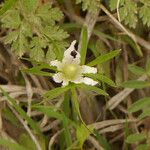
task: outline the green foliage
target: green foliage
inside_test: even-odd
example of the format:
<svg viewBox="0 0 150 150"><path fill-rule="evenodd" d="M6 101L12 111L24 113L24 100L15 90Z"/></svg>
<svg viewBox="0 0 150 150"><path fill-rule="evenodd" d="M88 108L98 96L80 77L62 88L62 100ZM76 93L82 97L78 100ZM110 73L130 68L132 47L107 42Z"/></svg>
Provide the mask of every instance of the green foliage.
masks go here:
<svg viewBox="0 0 150 150"><path fill-rule="evenodd" d="M97 141L98 140L100 144L101 145L105 148L104 149L108 150L112 150L111 146L108 141L107 141L105 137L104 137L100 134L99 133L96 129L94 129L94 133L96 137Z"/></svg>
<svg viewBox="0 0 150 150"><path fill-rule="evenodd" d="M76 130L77 138L78 142L79 141L81 147L82 147L85 141L89 136L91 133L89 129L82 124L81 125L77 127L77 132Z"/></svg>
<svg viewBox="0 0 150 150"><path fill-rule="evenodd" d="M35 144L32 140L30 136L27 134L22 134L19 138L19 143L23 146L27 148L27 149L36 150L37 148Z"/></svg>
<svg viewBox="0 0 150 150"><path fill-rule="evenodd" d="M9 140L3 139L1 137L0 141L0 145L4 146L12 150L26 150L26 148L25 147L20 145L20 144L13 142Z"/></svg>
<svg viewBox="0 0 150 150"><path fill-rule="evenodd" d="M0 10L0 15L1 15L6 12L6 11L10 9L14 6L17 1L18 0L7 0L3 6Z"/></svg>
<svg viewBox="0 0 150 150"><path fill-rule="evenodd" d="M135 28L138 21L138 19L141 18L144 25L148 25L146 26L150 27L150 1L148 0L133 1L129 0L120 0L119 7L119 12L121 21L122 21L127 25L132 28ZM109 5L111 10L115 10L117 7L117 1L119 0L109 0ZM139 18L138 17L139 15Z"/></svg>
<svg viewBox="0 0 150 150"><path fill-rule="evenodd" d="M150 72L150 59L148 59L146 63L146 72L149 76Z"/></svg>
<svg viewBox="0 0 150 150"><path fill-rule="evenodd" d="M146 139L146 135L144 133L141 133L137 134L132 134L127 137L126 142L129 143L133 143L141 141Z"/></svg>
<svg viewBox="0 0 150 150"><path fill-rule="evenodd" d="M109 5L111 10L115 10L117 8L117 4L118 0L110 0L109 3ZM120 0L119 5L120 6L122 6L124 4L125 0Z"/></svg>
<svg viewBox="0 0 150 150"><path fill-rule="evenodd" d="M88 91L92 91L98 94L108 96L108 94L103 90L94 86L87 85L83 84L79 84L76 86L87 90Z"/></svg>
<svg viewBox="0 0 150 150"><path fill-rule="evenodd" d="M99 64L101 64L113 58L119 54L120 52L120 50L115 50L113 51L103 55L101 55L89 63L88 64L89 66L93 66Z"/></svg>
<svg viewBox="0 0 150 150"><path fill-rule="evenodd" d="M64 40L68 37L68 34L58 26L58 22L62 19L63 15L61 11L57 8L53 7L51 3L42 4L40 1L36 0L31 1L19 0L13 8L5 12L1 17L2 27L11 30L5 37L5 42L6 44L10 44L12 45L11 49L20 57L25 53L29 53L30 57L35 60L39 61L43 61L46 57L47 60L51 60L56 58L56 57L60 58L67 44Z"/></svg>
<svg viewBox="0 0 150 150"><path fill-rule="evenodd" d="M137 101L130 106L128 110L130 113L133 112L135 112L143 109L149 106L150 106L150 97L145 97L147 98L143 98Z"/></svg>
<svg viewBox="0 0 150 150"><path fill-rule="evenodd" d="M111 86L116 87L115 83L109 78L107 76L100 74L88 74L84 75L87 76L94 79L94 80L98 80L107 84Z"/></svg>
<svg viewBox="0 0 150 150"><path fill-rule="evenodd" d="M88 36L87 27L85 26L84 25L81 32L82 36L82 41L80 53L81 57L81 65L85 64L87 50L88 42Z"/></svg>
<svg viewBox="0 0 150 150"><path fill-rule="evenodd" d="M143 5L140 9L139 14L140 18L142 18L143 24L146 25L146 23L149 28L150 26L150 1L148 0L141 0L141 1Z"/></svg>
<svg viewBox="0 0 150 150"><path fill-rule="evenodd" d="M67 91L68 91L70 87L68 86L64 87L59 87L51 90L45 93L45 97L46 97L50 100L55 98L61 94L62 94Z"/></svg>
<svg viewBox="0 0 150 150"><path fill-rule="evenodd" d="M129 27L133 27L134 28L136 27L137 19L137 14L136 16L137 12L137 4L134 2L130 0L125 0L125 2L123 6L123 8L122 6L119 10L120 14L120 17L121 21L124 21L125 25L129 25Z"/></svg>
<svg viewBox="0 0 150 150"><path fill-rule="evenodd" d="M99 9L100 1L101 0L91 0L93 1L89 0L76 0L76 4L82 3L82 10L84 11L88 9L88 10L92 12L98 10Z"/></svg>
<svg viewBox="0 0 150 150"><path fill-rule="evenodd" d="M8 120L14 125L18 127L20 125L18 120L14 114L13 114L9 108L5 108L3 111L4 115L4 117L7 121Z"/></svg>
<svg viewBox="0 0 150 150"><path fill-rule="evenodd" d="M145 72L146 71L142 68L135 65L129 65L128 70L129 68L129 71L136 75L143 75Z"/></svg>
<svg viewBox="0 0 150 150"><path fill-rule="evenodd" d="M141 144L135 149L138 150L149 150L149 145L147 144Z"/></svg>
<svg viewBox="0 0 150 150"><path fill-rule="evenodd" d="M150 83L146 81L145 81L132 80L128 81L127 81L123 83L122 82L122 87L131 88L140 89L145 88L150 86Z"/></svg>

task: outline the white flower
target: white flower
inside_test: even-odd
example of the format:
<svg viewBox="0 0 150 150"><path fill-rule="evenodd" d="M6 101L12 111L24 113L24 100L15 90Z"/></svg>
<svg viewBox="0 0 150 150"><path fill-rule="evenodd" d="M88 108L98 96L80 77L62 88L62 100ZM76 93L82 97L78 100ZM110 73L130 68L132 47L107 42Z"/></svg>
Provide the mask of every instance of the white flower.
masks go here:
<svg viewBox="0 0 150 150"><path fill-rule="evenodd" d="M97 68L92 67L85 65L80 66L80 55L75 49L75 45L76 41L73 41L70 46L64 53L64 57L62 61L55 60L50 62L50 65L55 66L57 67L58 73L57 73L53 75L53 80L58 83L61 83L62 81L62 85L65 86L69 84L69 82L78 83L83 83L89 85L95 85L99 82L97 82L90 78L84 76L83 74L88 73L93 73L93 74L97 73Z"/></svg>

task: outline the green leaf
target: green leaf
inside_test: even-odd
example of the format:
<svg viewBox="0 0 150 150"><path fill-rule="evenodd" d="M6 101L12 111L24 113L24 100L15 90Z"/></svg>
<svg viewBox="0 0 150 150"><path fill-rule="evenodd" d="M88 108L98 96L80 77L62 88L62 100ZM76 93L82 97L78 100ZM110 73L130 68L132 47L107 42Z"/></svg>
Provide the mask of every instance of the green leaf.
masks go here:
<svg viewBox="0 0 150 150"><path fill-rule="evenodd" d="M142 141L146 139L146 135L143 133L135 133L137 134L132 134L127 137L126 141L127 143L131 143L132 144L133 143Z"/></svg>
<svg viewBox="0 0 150 150"><path fill-rule="evenodd" d="M42 76L50 76L50 77L54 74L47 72L41 70L44 69L53 69L51 67L47 67L44 65L39 65L41 66L37 66L27 69L22 69L23 72L28 73L29 73Z"/></svg>
<svg viewBox="0 0 150 150"><path fill-rule="evenodd" d="M150 115L150 110L148 109L147 109L143 111L144 112L140 114L138 118L141 119L146 118L144 117L149 117Z"/></svg>
<svg viewBox="0 0 150 150"><path fill-rule="evenodd" d="M14 114L12 113L10 109L6 107L7 108L3 109L3 117L7 120L8 120L14 125L17 127L21 124L20 123Z"/></svg>
<svg viewBox="0 0 150 150"><path fill-rule="evenodd" d="M81 65L84 65L85 63L86 56L87 50L88 40L88 36L87 27L85 26L83 26L81 33L82 40L81 38L82 42L81 41L82 45L81 43L81 49L80 53L81 57Z"/></svg>
<svg viewBox="0 0 150 150"><path fill-rule="evenodd" d="M20 57L22 57L22 56L26 51L28 48L28 42L25 36L24 36L20 31L17 39L14 43L13 41L12 47L12 51L16 52L14 53L16 54Z"/></svg>
<svg viewBox="0 0 150 150"><path fill-rule="evenodd" d="M11 44L11 43L16 41L19 35L19 32L17 31L11 31L13 32L9 32L5 37L4 40L5 44Z"/></svg>
<svg viewBox="0 0 150 150"><path fill-rule="evenodd" d="M45 40L37 37L34 37L32 40L31 44L30 47L31 45L31 50L30 57L35 60L38 61L42 61L43 60L45 55L43 49L41 48L45 48L47 43L46 42Z"/></svg>
<svg viewBox="0 0 150 150"><path fill-rule="evenodd" d="M51 117L58 119L62 121L64 118L64 114L59 112L58 112L56 107L48 106L39 106L36 105L32 106L32 108L41 112L42 112L48 116Z"/></svg>
<svg viewBox="0 0 150 150"><path fill-rule="evenodd" d="M36 60L40 62L41 61L44 59L44 51L39 47L35 47L31 49L30 56L31 58Z"/></svg>
<svg viewBox="0 0 150 150"><path fill-rule="evenodd" d="M80 117L81 121L83 121L82 118L82 117L80 113L79 103L76 89L77 88L73 87L71 89L72 96L71 94L73 108L73 119L76 123L80 122L78 121Z"/></svg>
<svg viewBox="0 0 150 150"><path fill-rule="evenodd" d="M150 97L147 97L143 98L137 101L130 106L128 110L130 113L135 112L139 110L143 109L148 106L150 105Z"/></svg>
<svg viewBox="0 0 150 150"><path fill-rule="evenodd" d="M21 6L25 8L27 12L34 12L38 6L39 2L39 0L27 0L29 1L23 0L21 4L23 5Z"/></svg>
<svg viewBox="0 0 150 150"><path fill-rule="evenodd" d="M100 74L85 74L85 76L92 78L92 79L101 81L105 83L106 83L111 86L116 87L116 85L111 79L104 75Z"/></svg>
<svg viewBox="0 0 150 150"><path fill-rule="evenodd" d="M96 92L98 94L108 96L108 94L103 90L94 86L87 85L83 84L77 84L76 86L80 88L81 88L91 91Z"/></svg>
<svg viewBox="0 0 150 150"><path fill-rule="evenodd" d="M68 37L70 35L66 34L68 33L66 32L58 26L48 26L44 28L42 32L44 33L42 34L44 34L51 40L53 40L53 42L58 41L60 41Z"/></svg>
<svg viewBox="0 0 150 150"><path fill-rule="evenodd" d="M54 49L53 51L53 46L51 45L49 45L48 50L46 54L46 57L47 61L51 61L56 59L56 55Z"/></svg>
<svg viewBox="0 0 150 150"><path fill-rule="evenodd" d="M127 88L131 88L140 89L145 88L150 86L150 83L146 81L145 81L131 80L129 81L127 81L121 84L123 85L120 86Z"/></svg>
<svg viewBox="0 0 150 150"><path fill-rule="evenodd" d="M21 136L19 138L19 144L23 145L22 146L26 147L26 149L35 150L37 150L37 148L35 144L32 140L30 136L29 135L24 133L25 134L21 134Z"/></svg>
<svg viewBox="0 0 150 150"><path fill-rule="evenodd" d="M18 144L19 143L12 142L12 141L0 138L0 145L4 146L12 150L27 150L26 147L24 147Z"/></svg>
<svg viewBox="0 0 150 150"><path fill-rule="evenodd" d="M5 2L3 6L0 10L0 15L4 14L7 10L10 10L15 4L18 0L9 0L5 1Z"/></svg>
<svg viewBox="0 0 150 150"><path fill-rule="evenodd" d="M129 71L136 75L143 75L145 72L146 71L142 68L135 65L129 65L128 70L129 68Z"/></svg>
<svg viewBox="0 0 150 150"><path fill-rule="evenodd" d="M146 63L146 71L149 75L150 73L150 59L148 59Z"/></svg>
<svg viewBox="0 0 150 150"><path fill-rule="evenodd" d="M63 123L64 131L65 139L67 147L70 147L72 144L72 140L70 130L68 127L70 125L68 120L66 116L64 114L63 119Z"/></svg>
<svg viewBox="0 0 150 150"><path fill-rule="evenodd" d="M116 9L117 8L117 4L118 0L109 0L109 6L112 11ZM125 0L120 0L119 6L122 6L123 5Z"/></svg>
<svg viewBox="0 0 150 150"><path fill-rule="evenodd" d="M49 70L57 71L56 70L56 68L52 66L51 66L48 64L47 64L40 62L40 66L39 63L38 61L38 63L31 60L28 61L31 61L34 65L34 62L37 66L30 68L26 69L24 68L20 70L24 71L22 72L29 73L41 76L46 76L50 77L53 76L53 73L48 72L44 71L44 69Z"/></svg>
<svg viewBox="0 0 150 150"><path fill-rule="evenodd" d="M121 39L131 46L134 51L135 51L136 55L140 56L141 58L143 55L143 53L141 48L132 38L127 35L120 35Z"/></svg>
<svg viewBox="0 0 150 150"><path fill-rule="evenodd" d="M133 1L129 0L125 0L125 4L119 9L120 15L121 22L122 21L124 21L125 25L130 25L128 26L134 28L136 27L137 19L137 14L136 16L137 12L137 4Z"/></svg>
<svg viewBox="0 0 150 150"><path fill-rule="evenodd" d="M100 145L102 145L103 146L105 150L112 150L111 146L105 138L106 137L102 137L104 136L100 135L98 131L94 129L94 132L97 140L99 141Z"/></svg>
<svg viewBox="0 0 150 150"><path fill-rule="evenodd" d="M103 63L113 58L119 54L121 50L116 50L114 51L113 51L109 53L102 55L98 57L94 60L87 64L87 65L92 66Z"/></svg>
<svg viewBox="0 0 150 150"><path fill-rule="evenodd" d="M79 126L77 126L77 132L76 130L77 139L79 142L81 147L82 147L84 143L91 133L87 128L88 127L86 127L82 124Z"/></svg>
<svg viewBox="0 0 150 150"><path fill-rule="evenodd" d="M63 17L63 13L61 12L59 8L52 8L51 3L47 3L45 4L44 4L39 7L36 12L36 16L40 18L42 22L42 23L45 27L45 23L46 24L53 26L54 26L56 21L60 21Z"/></svg>
<svg viewBox="0 0 150 150"><path fill-rule="evenodd" d="M4 14L3 15L1 19L2 25L2 27L13 29L18 29L18 28L21 24L21 20L20 15L18 10L9 10Z"/></svg>
<svg viewBox="0 0 150 150"><path fill-rule="evenodd" d="M55 98L62 94L70 89L70 86L66 86L64 87L59 87L51 90L45 93L44 96L48 98L50 100Z"/></svg>
<svg viewBox="0 0 150 150"><path fill-rule="evenodd" d="M149 145L147 144L141 144L137 146L136 150L149 150Z"/></svg>
<svg viewBox="0 0 150 150"><path fill-rule="evenodd" d="M84 11L88 9L90 12L94 12L98 10L99 9L100 1L98 0L91 0L93 1L89 0L76 0L76 4L82 3L82 10Z"/></svg>
<svg viewBox="0 0 150 150"><path fill-rule="evenodd" d="M149 1L145 2L147 1L143 1L143 3L144 5L140 8L139 15L143 22L143 24L148 26L149 28L150 26L150 13L149 9L150 11L150 6Z"/></svg>

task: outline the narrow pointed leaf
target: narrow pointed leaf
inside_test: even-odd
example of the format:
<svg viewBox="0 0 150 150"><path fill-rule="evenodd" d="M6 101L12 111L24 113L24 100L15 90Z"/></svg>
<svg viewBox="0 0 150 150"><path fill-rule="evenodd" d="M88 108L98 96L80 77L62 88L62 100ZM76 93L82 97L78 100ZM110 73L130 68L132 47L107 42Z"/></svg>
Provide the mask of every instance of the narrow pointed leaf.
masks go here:
<svg viewBox="0 0 150 150"><path fill-rule="evenodd" d="M83 84L79 84L76 86L90 91L96 92L98 94L108 96L108 94L103 90L94 86L87 85Z"/></svg>
<svg viewBox="0 0 150 150"><path fill-rule="evenodd" d="M99 64L101 64L113 58L119 54L121 50L115 50L113 51L103 55L101 55L86 65L93 66Z"/></svg>
<svg viewBox="0 0 150 150"><path fill-rule="evenodd" d="M148 106L150 106L150 97L145 97L147 98L143 98L137 101L130 106L128 110L130 113L135 112L139 110L143 109Z"/></svg>
<svg viewBox="0 0 150 150"><path fill-rule="evenodd" d="M145 81L131 80L129 81L127 81L121 84L123 85L120 86L127 88L131 88L140 89L145 88L150 86L150 83Z"/></svg>
<svg viewBox="0 0 150 150"><path fill-rule="evenodd" d="M142 68L135 65L129 65L128 70L129 68L129 71L136 75L143 75L145 72L146 71Z"/></svg>
<svg viewBox="0 0 150 150"><path fill-rule="evenodd" d="M68 90L69 90L70 87L68 86L64 87L59 87L51 90L45 93L44 96L48 98L50 100L55 98L62 94Z"/></svg>
<svg viewBox="0 0 150 150"><path fill-rule="evenodd" d="M88 36L87 27L85 26L83 26L81 34L82 39L80 40L82 40L81 47L81 52L80 50L81 58L81 65L85 64L86 55L87 51L88 40Z"/></svg>

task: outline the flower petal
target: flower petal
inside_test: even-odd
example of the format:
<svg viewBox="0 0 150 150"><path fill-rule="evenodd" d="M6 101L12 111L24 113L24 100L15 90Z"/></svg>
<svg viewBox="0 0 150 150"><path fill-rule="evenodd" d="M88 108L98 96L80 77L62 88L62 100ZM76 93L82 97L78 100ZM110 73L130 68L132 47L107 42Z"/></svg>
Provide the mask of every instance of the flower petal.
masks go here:
<svg viewBox="0 0 150 150"><path fill-rule="evenodd" d="M71 63L80 64L80 53L75 50L75 46L76 40L74 40L71 44L69 48L64 52L64 57L62 61L64 63Z"/></svg>
<svg viewBox="0 0 150 150"><path fill-rule="evenodd" d="M94 85L98 84L98 82L93 80L93 79L86 77L85 76L82 80L82 83L89 85L95 86Z"/></svg>
<svg viewBox="0 0 150 150"><path fill-rule="evenodd" d="M65 79L63 79L62 87L63 86L67 86L69 83L69 81Z"/></svg>
<svg viewBox="0 0 150 150"><path fill-rule="evenodd" d="M63 81L63 77L62 73L57 73L53 75L53 80L57 83L61 83Z"/></svg>
<svg viewBox="0 0 150 150"><path fill-rule="evenodd" d="M83 78L84 77L80 76L78 77L74 80L70 81L73 82L77 84L82 83Z"/></svg>
<svg viewBox="0 0 150 150"><path fill-rule="evenodd" d="M56 60L52 61L50 63L51 66L56 66L58 70L61 70L62 66L62 63L60 61Z"/></svg>
<svg viewBox="0 0 150 150"><path fill-rule="evenodd" d="M82 66L81 67L81 72L84 73L91 73L96 74L97 72L97 68L84 65Z"/></svg>

